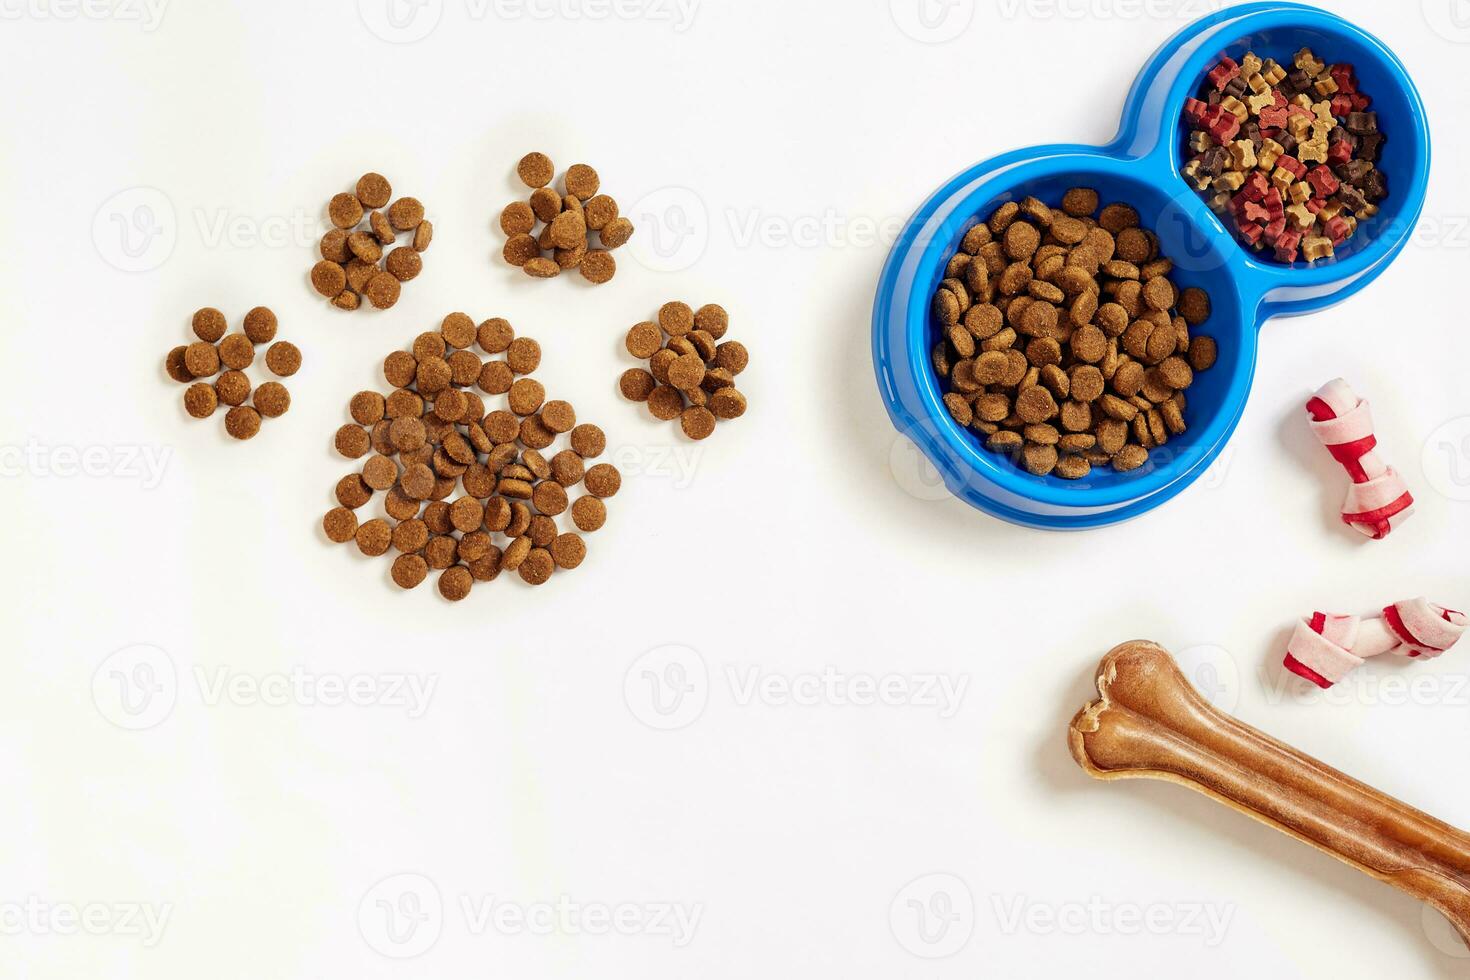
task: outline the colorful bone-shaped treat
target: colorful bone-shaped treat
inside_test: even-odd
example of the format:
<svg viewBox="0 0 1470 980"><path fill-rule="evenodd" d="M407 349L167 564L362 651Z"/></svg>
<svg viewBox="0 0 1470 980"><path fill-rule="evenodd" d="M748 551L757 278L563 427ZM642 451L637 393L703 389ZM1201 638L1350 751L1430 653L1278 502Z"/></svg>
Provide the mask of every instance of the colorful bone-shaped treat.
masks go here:
<svg viewBox="0 0 1470 980"><path fill-rule="evenodd" d="M1338 682L1367 659L1387 653L1413 658L1433 659L1454 645L1470 622L1464 614L1418 599L1400 601L1385 608L1380 616L1366 618L1317 612L1308 619L1299 621L1287 648L1283 664L1286 669L1325 689Z"/></svg>
<svg viewBox="0 0 1470 980"><path fill-rule="evenodd" d="M1412 513L1413 498L1397 471L1383 462L1375 451L1376 441L1370 407L1367 401L1360 399L1342 379L1335 379L1322 387L1306 404L1312 430L1332 455L1345 469L1352 481L1342 511L1343 522L1374 539L1383 538Z"/></svg>
<svg viewBox="0 0 1470 980"><path fill-rule="evenodd" d="M1463 939L1470 941L1470 835L1351 777L1213 708L1185 679L1167 650L1145 640L1114 647L1101 662L1095 675L1099 698L1082 709L1069 725L1068 740L1072 757L1091 777L1106 780L1149 777L1188 787L1316 848L1361 871L1433 906L1447 917ZM1322 938L1300 936L1304 956Z"/></svg>

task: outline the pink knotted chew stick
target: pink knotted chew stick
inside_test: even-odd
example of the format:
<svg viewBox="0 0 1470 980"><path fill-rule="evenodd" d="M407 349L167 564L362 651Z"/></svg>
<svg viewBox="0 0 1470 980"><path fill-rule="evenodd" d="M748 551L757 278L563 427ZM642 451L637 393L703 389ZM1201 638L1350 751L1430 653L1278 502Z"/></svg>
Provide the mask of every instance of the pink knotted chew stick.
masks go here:
<svg viewBox="0 0 1470 980"><path fill-rule="evenodd" d="M1308 619L1299 621L1288 646L1284 661L1285 668L1325 689L1339 681L1368 658L1388 653L1414 658L1432 659L1444 653L1460 638L1470 621L1464 614L1416 598L1399 602L1385 608L1380 616L1364 618L1316 612Z"/></svg>
<svg viewBox="0 0 1470 980"><path fill-rule="evenodd" d="M1311 427L1319 440L1345 469L1352 481L1342 511L1342 521L1371 538L1382 539L1412 513L1413 498L1397 471L1383 462L1375 451L1376 441L1370 407L1367 401L1360 399L1342 379L1335 379L1322 387L1306 404Z"/></svg>

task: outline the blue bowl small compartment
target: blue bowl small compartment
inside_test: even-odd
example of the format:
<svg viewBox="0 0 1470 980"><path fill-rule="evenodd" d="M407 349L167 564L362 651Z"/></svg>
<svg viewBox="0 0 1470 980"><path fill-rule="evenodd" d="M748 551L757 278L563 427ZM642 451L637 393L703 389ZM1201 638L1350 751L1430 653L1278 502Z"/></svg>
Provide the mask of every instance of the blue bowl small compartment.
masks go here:
<svg viewBox="0 0 1470 980"><path fill-rule="evenodd" d="M1206 67L1191 77L1185 96L1198 98L1210 69L1226 55L1238 63L1249 50L1261 58L1272 58L1290 70L1295 53L1305 46L1328 65L1346 63L1354 67L1359 91L1373 99L1367 110L1378 113L1379 129L1385 137L1376 166L1386 175L1389 195L1378 204L1379 213L1359 224L1356 233L1335 249L1335 258L1318 260L1317 266L1341 262L1371 248L1384 231L1403 219L1413 196L1408 192L1414 177L1428 162L1419 160L1422 120L1411 91L1403 86L1401 77L1392 72L1379 51L1357 34L1320 27L1278 26L1239 36L1226 45L1211 50ZM1182 99L1175 115L1176 136L1172 144L1171 162L1176 175L1190 156L1186 143L1191 127L1182 114ZM1237 240L1237 244L1254 262L1295 269L1310 267L1301 259L1289 266L1276 261L1269 250L1257 252ZM1235 239L1235 235L1223 219L1210 213L1220 229Z"/></svg>

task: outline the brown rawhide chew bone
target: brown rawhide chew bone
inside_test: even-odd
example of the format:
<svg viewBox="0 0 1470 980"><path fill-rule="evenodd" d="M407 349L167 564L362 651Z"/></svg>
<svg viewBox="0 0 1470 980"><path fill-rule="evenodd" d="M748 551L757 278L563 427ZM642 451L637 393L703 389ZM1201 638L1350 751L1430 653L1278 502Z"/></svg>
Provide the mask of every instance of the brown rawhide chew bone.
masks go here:
<svg viewBox="0 0 1470 980"><path fill-rule="evenodd" d="M1100 698L1084 707L1071 721L1067 735L1072 756L1088 774L1098 779L1155 778L1187 786L1313 846L1429 904L1446 916L1470 946L1470 835L1386 795L1212 708L1185 679L1168 651L1146 640L1119 644L1102 659L1095 677Z"/></svg>

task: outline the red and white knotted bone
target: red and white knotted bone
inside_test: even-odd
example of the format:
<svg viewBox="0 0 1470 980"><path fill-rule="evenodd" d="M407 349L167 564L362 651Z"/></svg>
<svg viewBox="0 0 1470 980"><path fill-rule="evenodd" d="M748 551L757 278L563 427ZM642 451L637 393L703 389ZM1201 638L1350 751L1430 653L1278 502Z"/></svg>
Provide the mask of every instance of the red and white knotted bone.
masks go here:
<svg viewBox="0 0 1470 980"><path fill-rule="evenodd" d="M1385 608L1380 616L1366 618L1317 612L1308 619L1299 621L1288 645L1284 663L1286 669L1327 689L1369 658L1387 653L1413 658L1431 659L1445 652L1460 638L1470 620L1463 614L1417 598L1399 602Z"/></svg>
<svg viewBox="0 0 1470 980"><path fill-rule="evenodd" d="M1307 403L1311 427L1318 438L1353 480L1342 510L1343 522L1374 539L1382 538L1412 513L1413 498L1397 471L1383 462L1375 451L1376 440L1369 402L1359 398L1342 379L1336 379L1323 386Z"/></svg>

